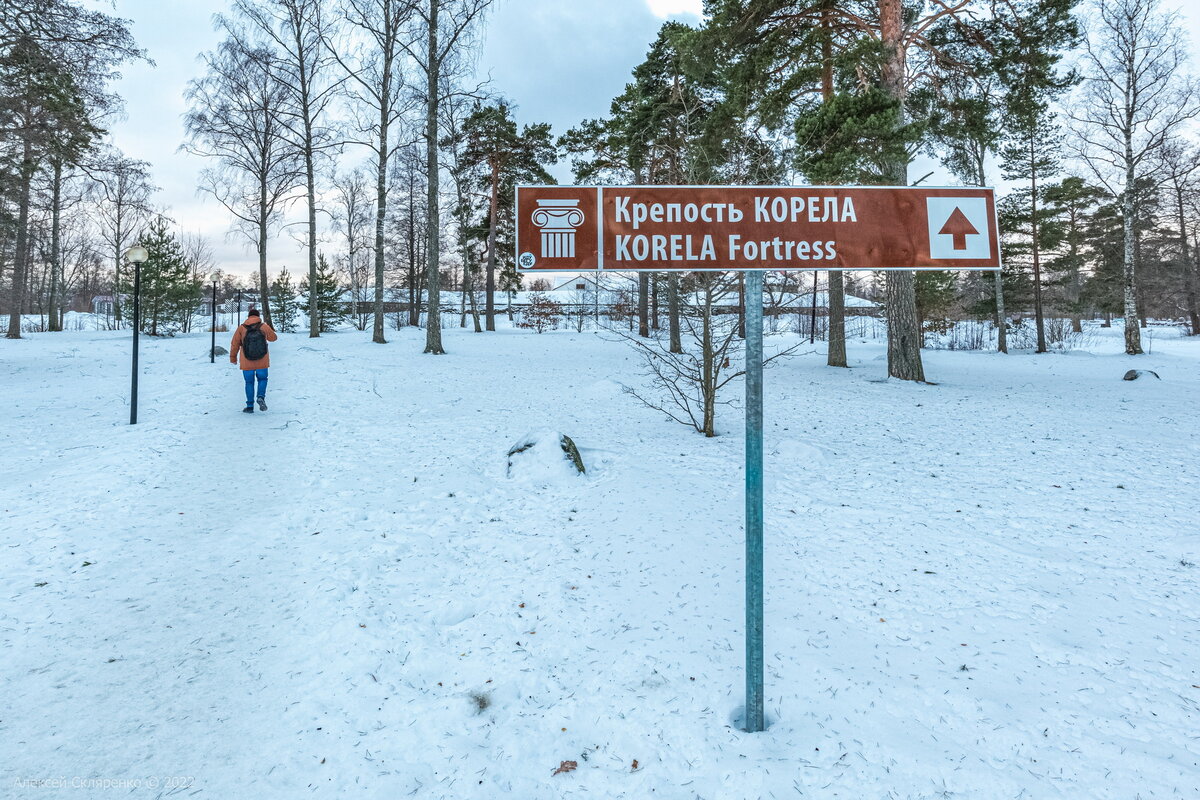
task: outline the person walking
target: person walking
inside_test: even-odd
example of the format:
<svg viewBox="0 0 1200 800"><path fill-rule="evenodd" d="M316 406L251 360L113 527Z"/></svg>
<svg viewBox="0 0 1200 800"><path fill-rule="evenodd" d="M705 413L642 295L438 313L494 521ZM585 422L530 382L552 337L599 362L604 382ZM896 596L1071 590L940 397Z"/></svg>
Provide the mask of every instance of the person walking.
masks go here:
<svg viewBox="0 0 1200 800"><path fill-rule="evenodd" d="M259 410L267 411L265 397L268 377L269 355L267 343L276 341L278 337L272 327L261 320L260 312L254 307L249 309L246 321L237 328L233 336L229 351L231 363L240 364L245 384L246 404L243 413L253 413L256 396ZM257 396L254 388L257 380Z"/></svg>

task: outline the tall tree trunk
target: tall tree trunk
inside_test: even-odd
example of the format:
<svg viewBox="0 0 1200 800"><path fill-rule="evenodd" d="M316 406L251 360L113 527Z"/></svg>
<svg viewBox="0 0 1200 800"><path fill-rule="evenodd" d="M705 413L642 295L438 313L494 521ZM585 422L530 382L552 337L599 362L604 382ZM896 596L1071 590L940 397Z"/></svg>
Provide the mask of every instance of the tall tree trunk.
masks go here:
<svg viewBox="0 0 1200 800"><path fill-rule="evenodd" d="M496 230L498 220L499 162L493 157L491 167L489 210L489 227L487 241L488 254L486 266L485 293L485 322L487 331L495 331L494 305L495 281L495 260Z"/></svg>
<svg viewBox="0 0 1200 800"><path fill-rule="evenodd" d="M426 125L428 186L427 233L428 239L427 254L428 310L426 331L427 335L425 354L444 354L441 335L440 318L440 252L439 161L437 128L438 124L440 64L438 60L438 20L441 0L430 0L429 5L427 65L427 116Z"/></svg>
<svg viewBox="0 0 1200 800"><path fill-rule="evenodd" d="M649 291L650 273L643 271L638 273L638 328L639 336L646 338L650 336L649 329Z"/></svg>
<svg viewBox="0 0 1200 800"><path fill-rule="evenodd" d="M910 269L887 272L885 301L887 315L889 376L904 380L925 381L920 351L922 337L916 308L915 275ZM906 55L903 42L903 21L901 0L879 0L881 42L884 52L881 89L898 103L896 125L902 125L904 118ZM887 180L893 185L907 186L907 157L902 157L892 164Z"/></svg>
<svg viewBox="0 0 1200 800"><path fill-rule="evenodd" d="M61 246L61 192L63 163L57 159L53 163L51 209L51 253L49 303L49 331L62 331L62 305L60 296L63 291L63 277Z"/></svg>
<svg viewBox="0 0 1200 800"><path fill-rule="evenodd" d="M710 274L703 282L705 297L702 312L702 333L701 337L702 365L703 432L706 437L715 437L716 369L712 328L712 289L708 282L712 279Z"/></svg>
<svg viewBox="0 0 1200 800"><path fill-rule="evenodd" d="M305 134L306 138L305 157L307 202L308 204L308 266L310 293L309 304L309 338L318 338L320 334L319 302L315 292L310 290L317 285L317 274L318 264L316 246L316 203L314 158L312 148L312 134L306 105ZM359 298L357 292L351 291L357 318L359 312ZM356 282L356 271L352 251L350 267L352 276L352 282Z"/></svg>
<svg viewBox="0 0 1200 800"><path fill-rule="evenodd" d="M745 339L745 278L744 273L739 273L737 278L738 290L738 304L737 306L738 320L737 334L739 338Z"/></svg>
<svg viewBox="0 0 1200 800"><path fill-rule="evenodd" d="M651 273L651 308L650 317L652 330L660 330L660 325L659 286L660 283L658 273Z"/></svg>
<svg viewBox="0 0 1200 800"><path fill-rule="evenodd" d="M1031 239L1034 285L1034 303L1037 344L1036 353L1047 353L1045 333L1040 257L1038 215L1037 174L1033 138L1028 141L1029 148L1031 175Z"/></svg>
<svg viewBox="0 0 1200 800"><path fill-rule="evenodd" d="M113 324L115 329L120 329L121 317L122 309L120 303L120 294L122 282L121 258L119 252L115 262L113 289L113 301L112 306L113 312Z"/></svg>
<svg viewBox="0 0 1200 800"><path fill-rule="evenodd" d="M1125 322L1124 340L1126 354L1134 355L1143 353L1140 343L1140 335L1136 285L1135 237L1134 228L1135 215L1134 186L1134 178L1131 152L1128 161L1126 190L1122 202L1124 247L1123 258L1123 307ZM1127 152L1131 150L1131 145L1127 145Z"/></svg>
<svg viewBox="0 0 1200 800"><path fill-rule="evenodd" d="M815 343L817 323L817 311L818 271L814 270L812 298L810 306L810 344Z"/></svg>
<svg viewBox="0 0 1200 800"><path fill-rule="evenodd" d="M906 270L888 272L885 299L888 316L888 363L890 376L906 380L924 381L923 367L920 356L920 325L915 299L914 273Z"/></svg>
<svg viewBox="0 0 1200 800"><path fill-rule="evenodd" d="M12 304L6 338L13 339L21 339L21 317L25 299L25 294L28 271L28 231L31 187L33 172L29 165L31 160L31 147L27 140L25 147L25 157L18 176L19 183L18 215L12 278L11 299Z"/></svg>
<svg viewBox="0 0 1200 800"><path fill-rule="evenodd" d="M268 239L267 198L267 186L265 177L260 184L260 211L258 225L259 284L260 288L260 311L264 322L269 326L274 327L271 315L269 297L269 282L267 272L267 243Z"/></svg>
<svg viewBox="0 0 1200 800"><path fill-rule="evenodd" d="M996 312L998 339L998 351L1002 353L1008 353L1006 317L1002 269L997 269L994 274L994 280L996 304Z"/></svg>
<svg viewBox="0 0 1200 800"><path fill-rule="evenodd" d="M1148 328L1147 293L1145 286L1145 274L1141 267L1144 262L1142 235L1135 227L1134 232L1134 257L1137 304L1140 328L1144 329Z"/></svg>
<svg viewBox="0 0 1200 800"><path fill-rule="evenodd" d="M355 237L351 234L348 238L349 243L348 250L348 260L351 296L353 312L353 320L355 327L359 330L365 329L365 321L361 312L361 288L359 284L356 266L357 261L356 257L357 249L354 244ZM280 308L280 313L284 314L284 309Z"/></svg>
<svg viewBox="0 0 1200 800"><path fill-rule="evenodd" d="M415 179L414 174L410 169L409 174L409 218L407 227L408 247L408 263L409 325L415 327L419 326L419 312L421 288L419 264L421 259L417 240Z"/></svg>
<svg viewBox="0 0 1200 800"><path fill-rule="evenodd" d="M829 271L828 304L827 315L828 327L828 350L827 365L835 367L847 367L845 327L844 323L845 311L844 277L842 271Z"/></svg>
<svg viewBox="0 0 1200 800"><path fill-rule="evenodd" d="M472 286L472 275L470 267L469 244L462 225L459 225L459 234L462 266L463 270L460 297L460 328L466 328L467 302L467 296ZM458 204L461 209L465 205L465 200L461 185L457 182Z"/></svg>
<svg viewBox="0 0 1200 800"><path fill-rule="evenodd" d="M1079 267L1079 249L1076 233L1079 223L1076 212L1072 207L1071 212L1069 249L1070 267L1069 277L1072 331L1076 333L1082 333L1082 323L1080 307L1081 293L1081 279Z"/></svg>
<svg viewBox="0 0 1200 800"><path fill-rule="evenodd" d="M384 235L387 199L387 168L389 152L389 134L388 130L389 110L383 102L380 109L380 126L377 146L376 201L376 211L374 260L373 335L371 340L375 343L386 343L384 329ZM390 90L387 86L389 79L385 77L385 87L380 96L387 97ZM390 69L390 64L386 64L386 69Z"/></svg>
<svg viewBox="0 0 1200 800"><path fill-rule="evenodd" d="M668 315L669 329L669 352L677 354L683 353L681 341L681 329L678 273L670 272L667 277ZM599 287L597 286L597 298L599 294ZM597 312L597 327L599 325Z"/></svg>
<svg viewBox="0 0 1200 800"><path fill-rule="evenodd" d="M474 332L480 333L484 330L481 324L481 315L480 315L474 289L474 283L472 278L471 286L469 296L470 311L473 320Z"/></svg>
<svg viewBox="0 0 1200 800"><path fill-rule="evenodd" d="M827 305L828 345L827 366L847 368L846 350L844 279L841 271L830 271L828 274ZM822 43L822 94L823 102L828 102L833 96L832 11L832 0L825 0L822 7L821 25L823 34Z"/></svg>
<svg viewBox="0 0 1200 800"><path fill-rule="evenodd" d="M1188 240L1186 232L1182 192L1178 194L1178 214L1180 233L1180 245L1184 271L1186 303L1190 319L1191 329L1191 336L1200 335L1200 311L1197 300L1197 270L1194 261L1194 252L1189 252Z"/></svg>
<svg viewBox="0 0 1200 800"><path fill-rule="evenodd" d="M4 275L6 267L6 257L9 252L9 243L10 237L7 225L0 228L0 287L4 282Z"/></svg>

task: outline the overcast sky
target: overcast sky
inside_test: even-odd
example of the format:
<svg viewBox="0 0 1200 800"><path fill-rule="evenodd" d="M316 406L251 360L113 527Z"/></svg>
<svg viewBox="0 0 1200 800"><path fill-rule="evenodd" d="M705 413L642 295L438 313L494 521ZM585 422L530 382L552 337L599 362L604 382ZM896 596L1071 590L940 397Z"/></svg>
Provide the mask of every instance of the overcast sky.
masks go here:
<svg viewBox="0 0 1200 800"><path fill-rule="evenodd" d="M491 76L494 90L514 101L519 122L550 122L557 136L584 119L607 115L610 100L620 93L666 18L697 24L702 0L498 0L487 21L486 38L479 57L479 72ZM213 14L226 11L227 0L115 0L116 14L131 20L134 35L157 65L129 65L116 89L125 99L127 118L111 126L115 143L129 156L151 162L155 183L162 188L157 197L184 231L207 235L221 269L247 274L256 269L257 257L241 240L228 238L229 216L214 200L196 194L197 177L206 160L177 151L183 139L184 88L200 71L199 54L216 46L219 38L212 25ZM268 248L270 272L287 265L295 275L306 268L302 248L283 233ZM1183 4L1193 42L1200 41L1200 11L1187 11L1192 1ZM570 182L570 171L563 164L555 173L561 182ZM348 152L347 164L366 160L368 154Z"/></svg>
<svg viewBox="0 0 1200 800"><path fill-rule="evenodd" d="M609 101L621 91L667 17L698 23L701 0L499 0L487 21L485 41L479 59L479 73L491 76L494 90L515 101L520 122L550 122L557 136L586 118L607 115ZM197 55L216 46L219 38L212 25L213 14L227 10L226 0L116 0L116 14L133 21L133 33L157 66L130 65L116 88L126 101L126 118L112 126L114 143L130 156L151 162L155 183L162 188L157 197L184 231L207 235L222 270L247 274L257 267L257 256L240 240L228 237L230 217L213 199L196 194L197 177L206 160L177 151L183 139L184 88L202 69ZM307 267L302 248L286 234L279 234L268 249L270 272L287 265L294 275ZM347 152L347 164L367 160L367 152ZM571 174L564 164L556 173L560 181L569 182Z"/></svg>

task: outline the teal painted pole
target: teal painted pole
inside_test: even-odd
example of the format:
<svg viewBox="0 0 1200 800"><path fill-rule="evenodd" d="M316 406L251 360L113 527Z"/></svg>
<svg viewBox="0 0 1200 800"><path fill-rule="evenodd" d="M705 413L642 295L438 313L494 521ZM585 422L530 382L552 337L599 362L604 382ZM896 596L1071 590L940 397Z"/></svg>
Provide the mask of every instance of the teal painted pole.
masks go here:
<svg viewBox="0 0 1200 800"><path fill-rule="evenodd" d="M763 400L762 396L763 332L762 271L748 271L746 275L746 324L745 481L746 618L746 692L745 723L747 732L764 731L763 588Z"/></svg>

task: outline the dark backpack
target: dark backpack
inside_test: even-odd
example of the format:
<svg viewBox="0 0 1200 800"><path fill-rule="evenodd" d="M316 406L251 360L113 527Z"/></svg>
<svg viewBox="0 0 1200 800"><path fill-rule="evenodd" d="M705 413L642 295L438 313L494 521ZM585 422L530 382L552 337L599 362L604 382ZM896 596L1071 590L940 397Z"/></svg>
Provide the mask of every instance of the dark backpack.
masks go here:
<svg viewBox="0 0 1200 800"><path fill-rule="evenodd" d="M242 349L245 358L252 361L256 361L265 357L269 351L265 335L261 330L261 323L245 324L246 331L243 338Z"/></svg>

